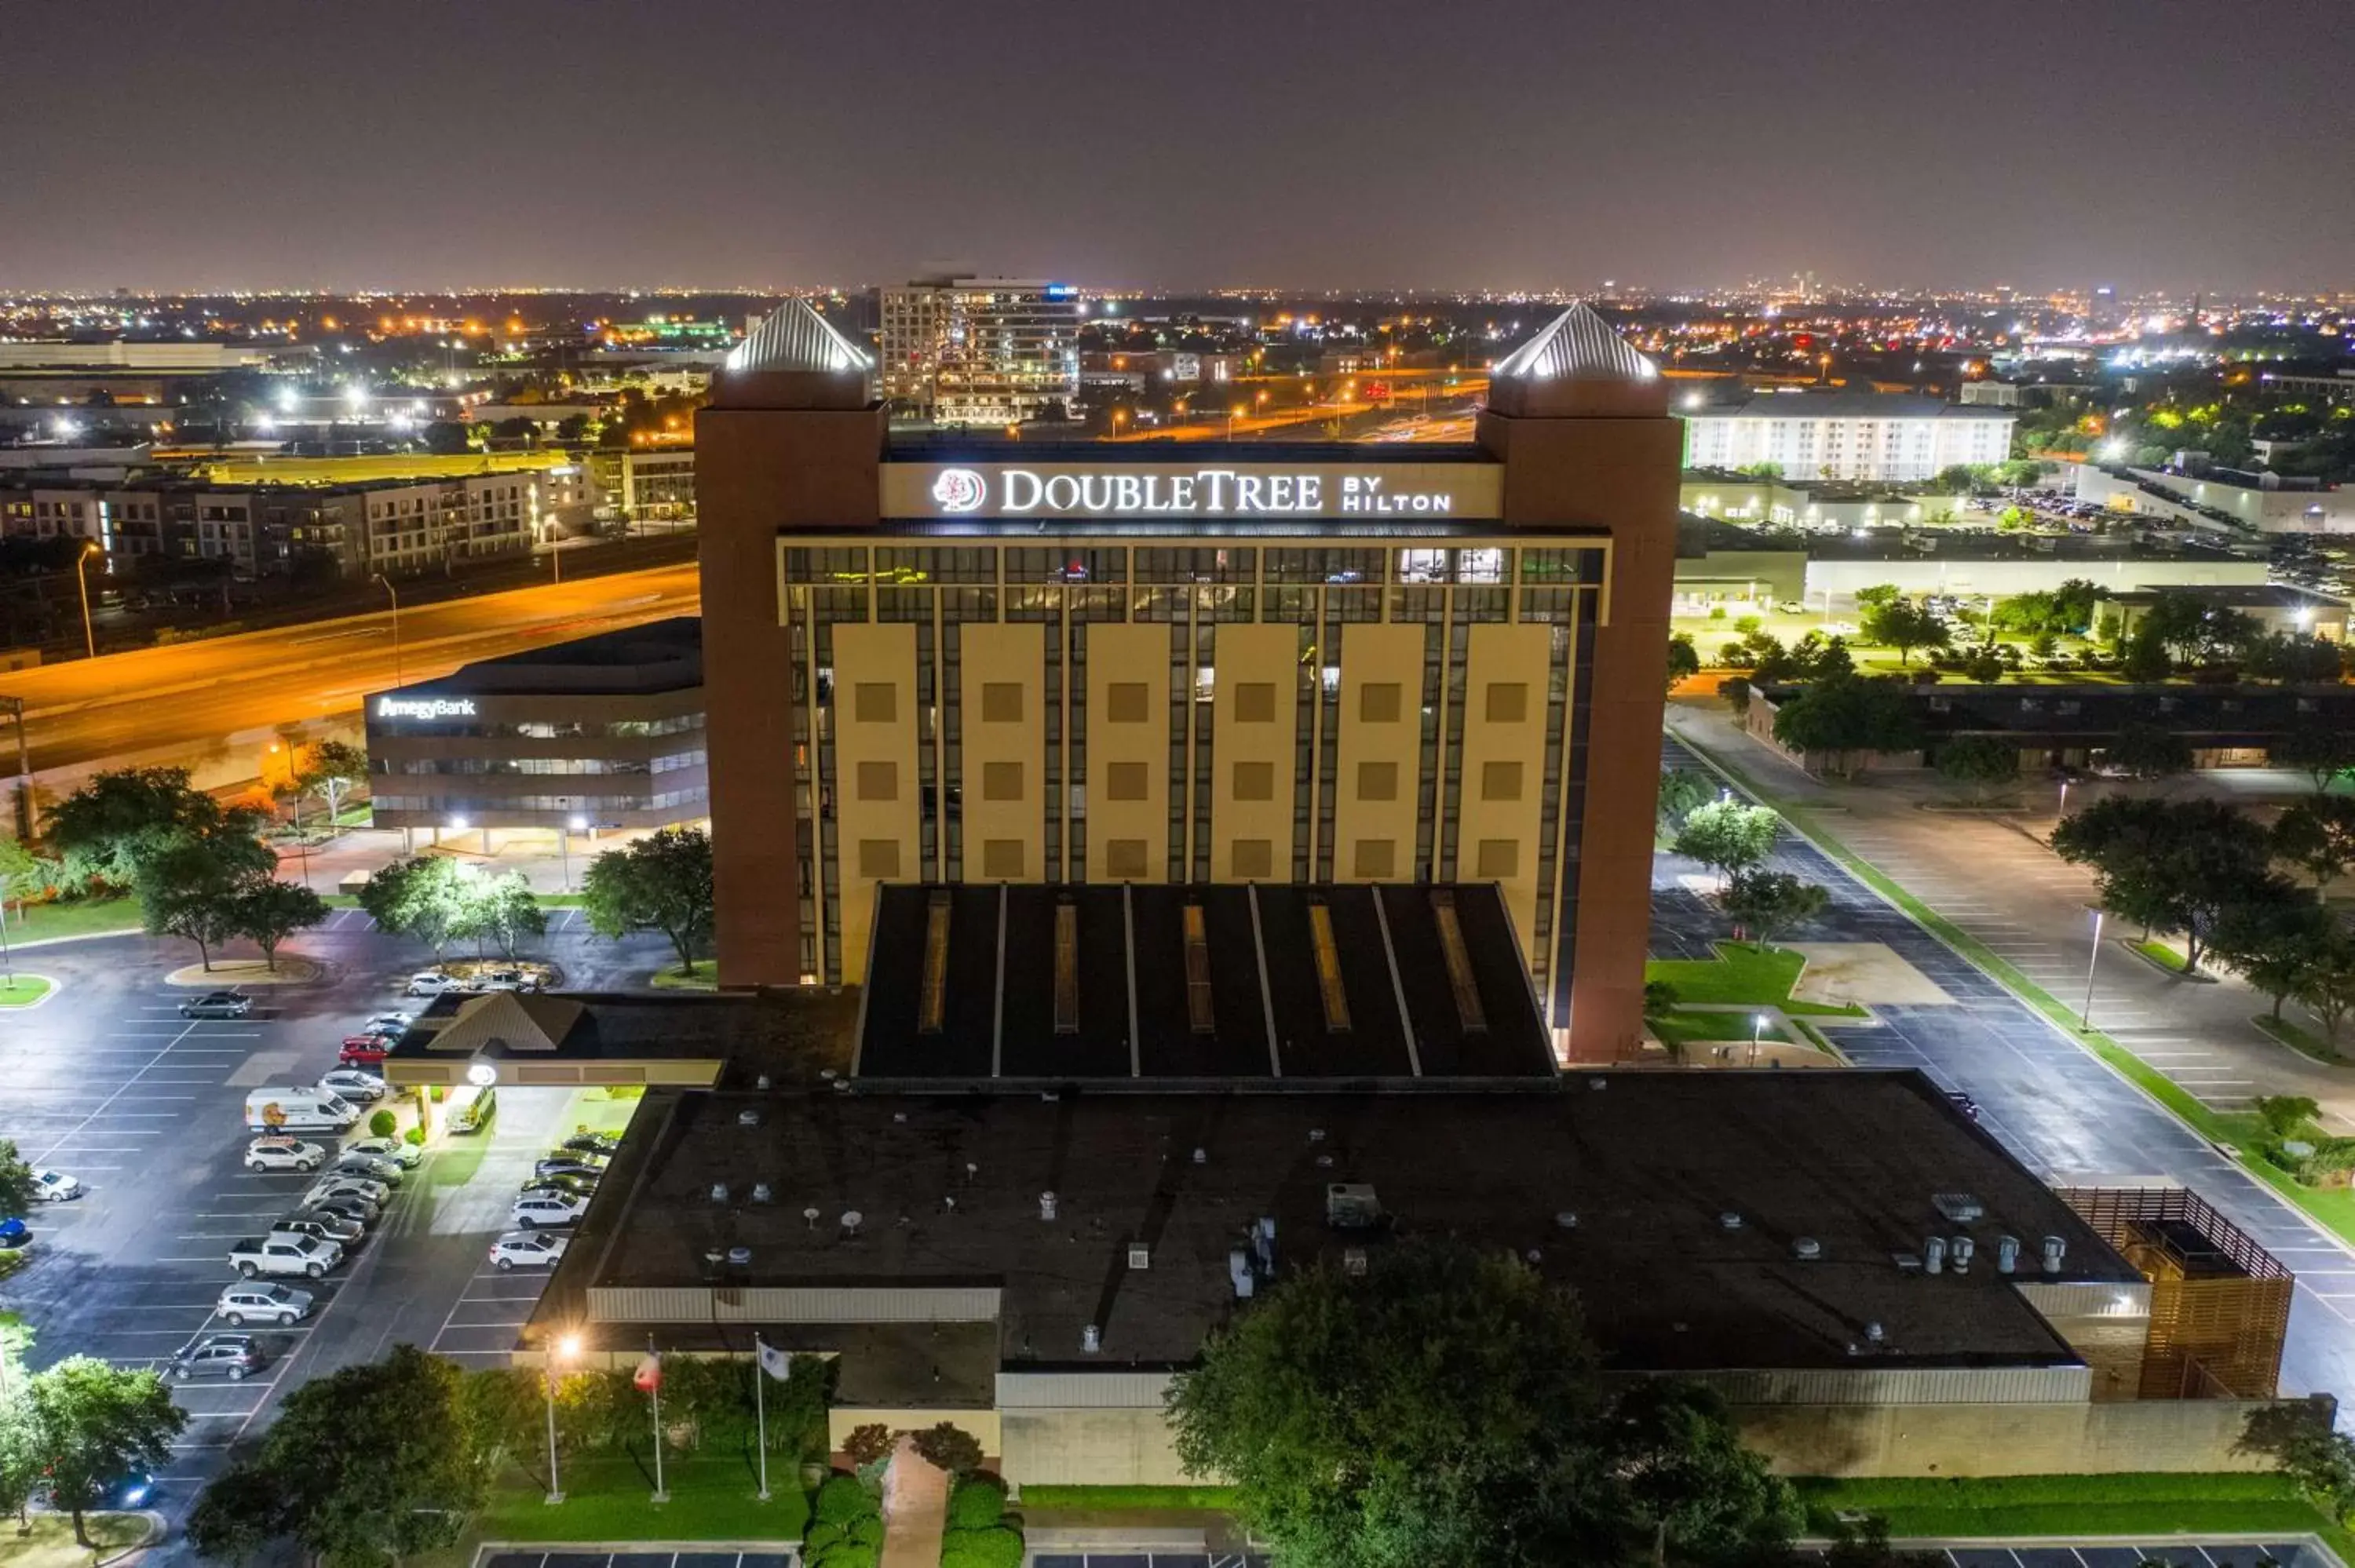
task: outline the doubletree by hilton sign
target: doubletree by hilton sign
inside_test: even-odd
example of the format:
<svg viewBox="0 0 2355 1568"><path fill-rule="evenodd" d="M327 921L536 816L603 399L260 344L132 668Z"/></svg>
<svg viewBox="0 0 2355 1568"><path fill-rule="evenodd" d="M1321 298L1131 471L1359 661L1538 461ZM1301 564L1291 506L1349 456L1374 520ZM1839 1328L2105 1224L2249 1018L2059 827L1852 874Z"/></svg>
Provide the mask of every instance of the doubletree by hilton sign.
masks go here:
<svg viewBox="0 0 2355 1568"><path fill-rule="evenodd" d="M888 517L1056 518L1379 519L1494 519L1500 512L1501 467L1486 463L1122 463L1100 464L891 463L882 469L882 514Z"/></svg>

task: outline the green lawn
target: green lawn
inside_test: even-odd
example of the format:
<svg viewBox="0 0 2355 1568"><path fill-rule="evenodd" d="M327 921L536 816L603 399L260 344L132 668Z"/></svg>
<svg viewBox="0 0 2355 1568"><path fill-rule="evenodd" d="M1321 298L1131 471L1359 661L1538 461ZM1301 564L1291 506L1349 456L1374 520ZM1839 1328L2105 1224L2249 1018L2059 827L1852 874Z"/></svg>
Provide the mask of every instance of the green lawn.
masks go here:
<svg viewBox="0 0 2355 1568"><path fill-rule="evenodd" d="M1863 1008L1790 1001L1791 988L1799 980L1805 961L1801 954L1779 948L1762 949L1732 941L1715 944L1716 960L1673 959L1649 961L1646 967L1646 980L1664 980L1675 987L1679 1003L1726 1003L1777 1006L1793 1014L1857 1017L1865 1015Z"/></svg>
<svg viewBox="0 0 2355 1568"><path fill-rule="evenodd" d="M41 977L19 975L11 980L0 980L0 1009L25 1007L41 1000L54 989L53 982Z"/></svg>
<svg viewBox="0 0 2355 1568"><path fill-rule="evenodd" d="M1024 1486L1017 1507L1021 1510L1045 1509L1148 1510L1154 1509L1224 1510L1233 1506L1234 1489L1217 1487L1147 1486Z"/></svg>
<svg viewBox="0 0 2355 1568"><path fill-rule="evenodd" d="M33 1514L30 1533L20 1534L12 1517L0 1531L0 1568L90 1568L93 1554L75 1542L69 1518L60 1514ZM86 1516L86 1531L100 1549L96 1560L104 1563L145 1541L151 1526L147 1519L134 1514L92 1514Z"/></svg>
<svg viewBox="0 0 2355 1568"><path fill-rule="evenodd" d="M713 991L717 990L716 965L706 959L692 974L682 971L677 965L666 965L658 969L649 978L648 984L652 989L698 991Z"/></svg>
<svg viewBox="0 0 2355 1568"><path fill-rule="evenodd" d="M2155 938L2131 944L2135 950L2167 970L2179 974L2185 972L2185 960L2182 954L2165 942Z"/></svg>
<svg viewBox="0 0 2355 1568"><path fill-rule="evenodd" d="M135 898L126 897L61 900L21 906L21 918L12 919L6 933L11 944L22 944L61 938L138 930L141 927L141 912Z"/></svg>
<svg viewBox="0 0 2355 1568"><path fill-rule="evenodd" d="M566 1498L561 1504L546 1504L542 1483L536 1476L512 1476L494 1492L478 1522L485 1539L509 1541L736 1540L798 1542L807 1522L808 1500L800 1489L798 1463L789 1455L771 1456L772 1501L757 1499L757 1478L749 1455L722 1457L668 1457L664 1478L672 1500L660 1506L651 1502L652 1473L629 1457L574 1457L564 1462L561 1474Z"/></svg>
<svg viewBox="0 0 2355 1568"><path fill-rule="evenodd" d="M2204 1138L2237 1150L2244 1168L2342 1239L2355 1243L2355 1188L2315 1189L2305 1186L2264 1158L2256 1144L2263 1127L2253 1114L2219 1114L2099 1030L2080 1031L2076 1008L2052 997L2010 964L1926 906L1825 830L1806 809L1781 801L1737 767L1695 747L1694 751L1757 800L1777 806L1792 828L2050 1020L2075 1036L2105 1062L2150 1095Z"/></svg>
<svg viewBox="0 0 2355 1568"><path fill-rule="evenodd" d="M1679 1011L1666 1017L1649 1020L1654 1030L1665 1043L1679 1046L1695 1041L1745 1042L1751 1038L1752 1015L1745 1012L1701 1011ZM1795 1037L1781 1026L1770 1022L1756 1037L1766 1042L1790 1042Z"/></svg>
<svg viewBox="0 0 2355 1568"><path fill-rule="evenodd" d="M2348 1060L2328 1040L2284 1018L2277 1018L2269 1013L2255 1016L2251 1021L2260 1031L2305 1055L2326 1065L2343 1065Z"/></svg>
<svg viewBox="0 0 2355 1568"><path fill-rule="evenodd" d="M1796 1484L1808 1510L1810 1533L1828 1532L1837 1512L1864 1512L1884 1518L1895 1538L2128 1535L2142 1539L2170 1533L2320 1533L2343 1551L2353 1544L2283 1478L2273 1474L2131 1474L1965 1478L1801 1478Z"/></svg>

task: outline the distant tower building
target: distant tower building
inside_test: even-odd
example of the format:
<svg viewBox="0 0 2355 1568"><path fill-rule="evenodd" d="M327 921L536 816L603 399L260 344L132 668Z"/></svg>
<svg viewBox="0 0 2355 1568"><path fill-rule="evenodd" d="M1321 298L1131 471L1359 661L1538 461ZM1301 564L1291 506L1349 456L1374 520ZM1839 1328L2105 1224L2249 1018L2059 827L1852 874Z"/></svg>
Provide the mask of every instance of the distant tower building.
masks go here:
<svg viewBox="0 0 2355 1568"><path fill-rule="evenodd" d="M965 277L924 279L880 291L881 393L890 403L916 416L946 425L1003 425L1067 411L1078 395L1078 291L1072 285L1038 281Z"/></svg>

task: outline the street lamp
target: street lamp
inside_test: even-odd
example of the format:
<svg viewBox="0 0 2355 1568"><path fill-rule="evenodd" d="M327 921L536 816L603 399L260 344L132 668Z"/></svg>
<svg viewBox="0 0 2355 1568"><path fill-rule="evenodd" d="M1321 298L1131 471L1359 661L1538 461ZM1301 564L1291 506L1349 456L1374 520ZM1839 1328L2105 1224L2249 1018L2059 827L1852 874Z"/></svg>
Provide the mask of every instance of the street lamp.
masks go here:
<svg viewBox="0 0 2355 1568"><path fill-rule="evenodd" d="M570 834L583 831L586 825L585 817L576 814L569 818L565 827L559 833L559 842L562 868L562 890L567 893L572 891L569 865L569 842Z"/></svg>
<svg viewBox="0 0 2355 1568"><path fill-rule="evenodd" d="M395 664L395 689L404 684L401 665L401 646L400 622L400 606L397 590L382 572L371 573L371 579L384 588L391 602L391 622Z"/></svg>
<svg viewBox="0 0 2355 1568"><path fill-rule="evenodd" d="M547 1435L549 1467L549 1486L544 1500L549 1505L560 1504L564 1499L559 1472L555 1391L558 1363L576 1359L581 1348L580 1335L570 1333L559 1337L549 1348L544 1371L544 1384L546 1393Z"/></svg>
<svg viewBox="0 0 2355 1568"><path fill-rule="evenodd" d="M85 567L88 560L92 554L102 554L102 548L97 541L85 541L76 559L77 581L82 617L85 627L86 655L95 659L94 635L87 588Z"/></svg>
<svg viewBox="0 0 2355 1568"><path fill-rule="evenodd" d="M1754 1067L1756 1061L1761 1034L1767 1021L1764 1013L1753 1014L1749 1065Z"/></svg>
<svg viewBox="0 0 2355 1568"><path fill-rule="evenodd" d="M2094 973L2098 959L2105 913L2101 907L2088 906L2094 917L2092 944L2089 958L2085 995L2081 1011L2080 1032L2090 1032L2090 1008L2094 991Z"/></svg>

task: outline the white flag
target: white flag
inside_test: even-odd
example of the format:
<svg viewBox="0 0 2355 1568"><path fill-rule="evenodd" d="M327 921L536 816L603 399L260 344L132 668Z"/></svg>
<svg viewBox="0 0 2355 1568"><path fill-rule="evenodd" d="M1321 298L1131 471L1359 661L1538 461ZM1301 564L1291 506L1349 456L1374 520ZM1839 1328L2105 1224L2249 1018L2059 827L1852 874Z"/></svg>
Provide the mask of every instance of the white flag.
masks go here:
<svg viewBox="0 0 2355 1568"><path fill-rule="evenodd" d="M758 1360L762 1370L769 1375L782 1382L789 1380L793 1358L792 1352L756 1340Z"/></svg>

